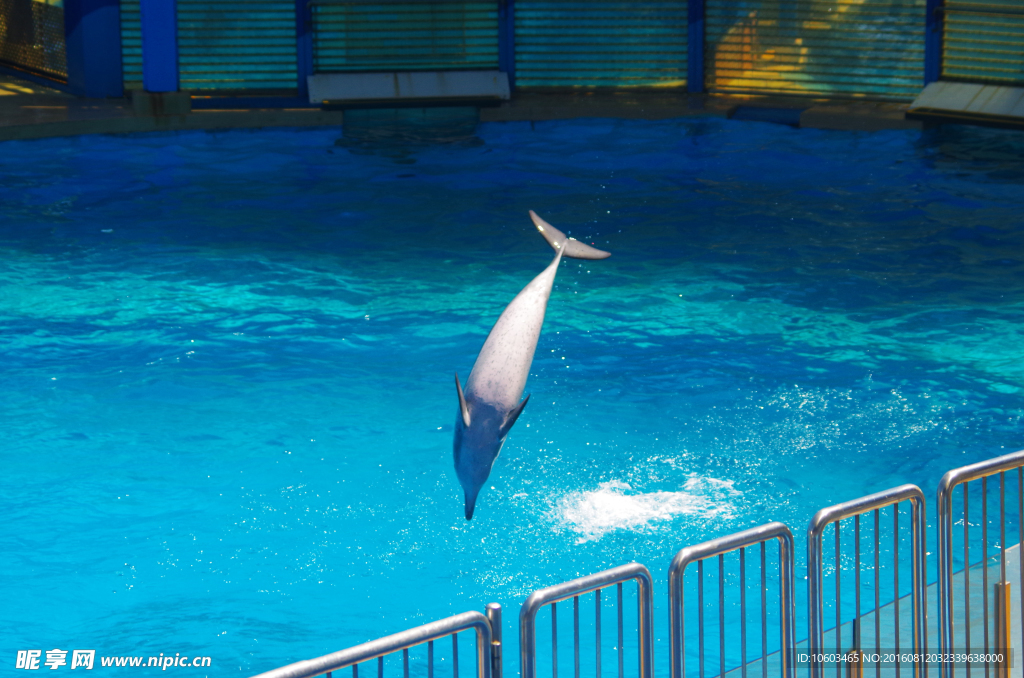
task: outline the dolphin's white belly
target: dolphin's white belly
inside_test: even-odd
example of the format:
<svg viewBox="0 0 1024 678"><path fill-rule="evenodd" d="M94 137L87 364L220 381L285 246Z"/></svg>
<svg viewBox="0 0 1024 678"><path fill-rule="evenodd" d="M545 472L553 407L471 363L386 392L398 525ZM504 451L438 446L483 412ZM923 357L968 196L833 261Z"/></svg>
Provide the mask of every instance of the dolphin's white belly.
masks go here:
<svg viewBox="0 0 1024 678"><path fill-rule="evenodd" d="M467 381L465 392L468 400L477 399L488 403L500 410L508 412L518 404L524 390L546 311L546 307L561 257L560 252L551 264L522 290L505 309L490 332L479 354Z"/></svg>
<svg viewBox="0 0 1024 678"><path fill-rule="evenodd" d="M531 211L530 215L538 230L556 252L554 260L517 295L505 309L491 330L476 360L463 390L456 373L456 388L459 401L453 448L457 475L465 495L465 518L472 519L476 501L508 432L518 419L529 398L520 402L527 380L546 311L546 307L562 255L582 259L603 259L611 254L570 238Z"/></svg>

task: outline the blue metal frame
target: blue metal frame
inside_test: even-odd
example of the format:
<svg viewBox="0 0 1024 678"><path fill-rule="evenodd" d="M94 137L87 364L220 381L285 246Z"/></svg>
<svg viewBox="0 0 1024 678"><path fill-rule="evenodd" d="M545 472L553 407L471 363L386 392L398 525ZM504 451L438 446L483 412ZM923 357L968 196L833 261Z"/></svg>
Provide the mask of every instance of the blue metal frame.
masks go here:
<svg viewBox="0 0 1024 678"><path fill-rule="evenodd" d="M507 74L510 91L514 90L515 84L515 0L499 0L498 7L498 38L499 60L499 71Z"/></svg>
<svg viewBox="0 0 1024 678"><path fill-rule="evenodd" d="M312 8L308 0L295 0L296 40L297 94L298 98L304 100L308 105L308 82L307 77L314 73L313 47L313 38L314 32L312 16Z"/></svg>
<svg viewBox="0 0 1024 678"><path fill-rule="evenodd" d="M143 65L143 87L148 92L170 92L177 91L179 87L176 0L140 0Z"/></svg>
<svg viewBox="0 0 1024 678"><path fill-rule="evenodd" d="M123 85L119 0L64 0L64 17L69 91L74 94L92 98L123 97Z"/></svg>
<svg viewBox="0 0 1024 678"><path fill-rule="evenodd" d="M687 0L688 40L688 60L687 91L694 93L703 93L705 89L705 0Z"/></svg>
<svg viewBox="0 0 1024 678"><path fill-rule="evenodd" d="M942 9L944 4L943 0L926 0L925 35L925 50L924 81L925 85L940 79L942 66L943 31L943 16Z"/></svg>

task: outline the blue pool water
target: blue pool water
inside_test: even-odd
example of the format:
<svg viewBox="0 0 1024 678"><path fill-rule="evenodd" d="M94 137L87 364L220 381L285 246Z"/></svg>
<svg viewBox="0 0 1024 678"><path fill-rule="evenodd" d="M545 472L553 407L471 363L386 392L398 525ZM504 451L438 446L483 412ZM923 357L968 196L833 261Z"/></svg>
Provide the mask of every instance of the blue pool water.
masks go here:
<svg viewBox="0 0 1024 678"><path fill-rule="evenodd" d="M771 520L785 521L800 537L817 508L903 483L917 483L931 500L944 470L1024 447L1024 138L1019 133L956 127L920 132L828 132L724 120L586 121L480 125L475 136L436 144L368 138L341 141L338 129L222 132L42 140L0 143L0 415L4 474L0 627L5 663L20 649L92 648L100 655L202 654L213 657L212 675L252 674L496 601L506 607L506 668L516 669L514 624L521 600L536 588L637 559L655 573L659 654L665 640L665 573L673 554L685 545ZM450 451L456 402L451 374L466 376L493 320L520 288L549 263L552 252L530 225L526 210L614 254L606 261L562 263L527 389L533 398L506 443L470 524L465 521Z"/></svg>

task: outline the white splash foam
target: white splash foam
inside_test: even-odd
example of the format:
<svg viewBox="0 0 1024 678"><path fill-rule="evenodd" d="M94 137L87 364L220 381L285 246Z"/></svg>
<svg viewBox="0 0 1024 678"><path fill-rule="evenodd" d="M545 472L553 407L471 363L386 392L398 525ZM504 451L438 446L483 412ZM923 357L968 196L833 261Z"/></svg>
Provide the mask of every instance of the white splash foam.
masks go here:
<svg viewBox="0 0 1024 678"><path fill-rule="evenodd" d="M570 492L559 500L548 514L559 528L568 528L580 535L577 544L599 539L609 532L622 529L640 532L651 530L654 523L685 515L699 516L704 519L715 517L728 519L733 516L734 505L732 500L740 496L740 492L734 489L732 481L700 477L692 474L683 485L682 490L674 492L663 491L629 494L633 490L629 484L618 481L602 482L597 490Z"/></svg>

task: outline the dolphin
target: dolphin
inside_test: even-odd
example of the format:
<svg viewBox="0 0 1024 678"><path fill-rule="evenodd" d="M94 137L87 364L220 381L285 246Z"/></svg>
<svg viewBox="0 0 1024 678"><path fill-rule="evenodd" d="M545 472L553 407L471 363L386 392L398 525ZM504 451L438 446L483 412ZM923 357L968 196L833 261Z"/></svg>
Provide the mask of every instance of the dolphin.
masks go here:
<svg viewBox="0 0 1024 678"><path fill-rule="evenodd" d="M529 373L557 269L562 257L585 259L605 259L611 253L594 248L567 236L546 222L531 210L529 214L538 230L556 252L553 261L519 293L505 309L491 330L478 356L463 390L457 372L455 378L459 406L456 419L454 441L454 455L456 472L465 495L465 516L468 521L472 518L479 493L488 476L508 433L522 412L529 399L529 395L520 402Z"/></svg>

